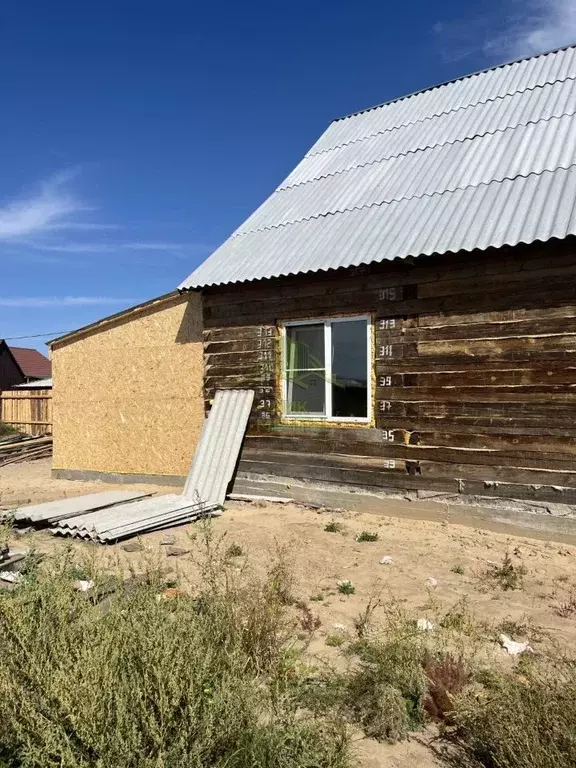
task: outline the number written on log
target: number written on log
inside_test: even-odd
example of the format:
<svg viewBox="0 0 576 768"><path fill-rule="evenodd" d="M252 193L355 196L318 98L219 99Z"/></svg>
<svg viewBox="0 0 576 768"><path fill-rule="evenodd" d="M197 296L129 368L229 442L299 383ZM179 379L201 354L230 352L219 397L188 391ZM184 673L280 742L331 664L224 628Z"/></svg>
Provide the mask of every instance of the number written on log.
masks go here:
<svg viewBox="0 0 576 768"><path fill-rule="evenodd" d="M383 301L393 301L402 299L402 287L388 287L379 289L379 299Z"/></svg>
<svg viewBox="0 0 576 768"><path fill-rule="evenodd" d="M380 401L379 407L381 412L387 412L391 411L392 405L393 404L389 401Z"/></svg>

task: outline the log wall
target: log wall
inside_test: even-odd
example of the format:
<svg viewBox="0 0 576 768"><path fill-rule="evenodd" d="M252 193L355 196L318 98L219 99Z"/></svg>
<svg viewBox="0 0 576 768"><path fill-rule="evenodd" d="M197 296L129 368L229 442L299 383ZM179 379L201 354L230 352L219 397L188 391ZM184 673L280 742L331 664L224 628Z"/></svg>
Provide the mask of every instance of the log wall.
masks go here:
<svg viewBox="0 0 576 768"><path fill-rule="evenodd" d="M208 402L217 388L252 387L257 393L239 467L241 471L381 489L420 489L576 503L576 244L572 241L397 262L205 290L204 294L205 397ZM373 316L375 397L371 426L282 420L279 322L368 313Z"/></svg>

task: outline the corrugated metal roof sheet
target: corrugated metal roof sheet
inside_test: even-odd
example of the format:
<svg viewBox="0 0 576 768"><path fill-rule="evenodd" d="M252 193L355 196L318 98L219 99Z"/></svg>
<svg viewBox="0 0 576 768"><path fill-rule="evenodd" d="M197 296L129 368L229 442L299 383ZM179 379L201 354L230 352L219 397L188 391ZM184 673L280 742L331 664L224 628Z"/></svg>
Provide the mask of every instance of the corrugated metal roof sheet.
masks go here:
<svg viewBox="0 0 576 768"><path fill-rule="evenodd" d="M13 389L48 389L53 387L53 381L51 377L47 378L39 379L22 384L14 385Z"/></svg>
<svg viewBox="0 0 576 768"><path fill-rule="evenodd" d="M199 499L204 502L224 503L227 487L232 477L235 468L254 398L254 392L250 390L231 389L216 391L212 407L203 429L202 433L184 489L184 496Z"/></svg>
<svg viewBox="0 0 576 768"><path fill-rule="evenodd" d="M297 167L259 209L179 287L188 288L250 280L428 254L495 247L576 234L576 47L572 47L489 70L333 122Z"/></svg>

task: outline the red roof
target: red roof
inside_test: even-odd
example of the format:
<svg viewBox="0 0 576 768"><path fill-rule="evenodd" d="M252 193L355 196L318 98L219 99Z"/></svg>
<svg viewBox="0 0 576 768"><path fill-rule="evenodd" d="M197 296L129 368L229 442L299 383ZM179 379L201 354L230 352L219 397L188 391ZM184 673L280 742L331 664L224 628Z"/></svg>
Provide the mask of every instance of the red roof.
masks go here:
<svg viewBox="0 0 576 768"><path fill-rule="evenodd" d="M10 346L10 350L14 357L23 374L27 378L42 378L51 376L51 361L43 355L37 349L14 347Z"/></svg>

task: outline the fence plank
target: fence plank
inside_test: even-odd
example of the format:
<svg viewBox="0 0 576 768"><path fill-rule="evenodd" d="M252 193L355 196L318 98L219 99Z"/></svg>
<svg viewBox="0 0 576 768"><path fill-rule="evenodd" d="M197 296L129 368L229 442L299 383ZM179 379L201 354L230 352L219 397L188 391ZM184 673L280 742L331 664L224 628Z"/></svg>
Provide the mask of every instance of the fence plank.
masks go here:
<svg viewBox="0 0 576 768"><path fill-rule="evenodd" d="M52 390L8 390L0 391L0 421L15 427L21 431L34 436L52 434Z"/></svg>

